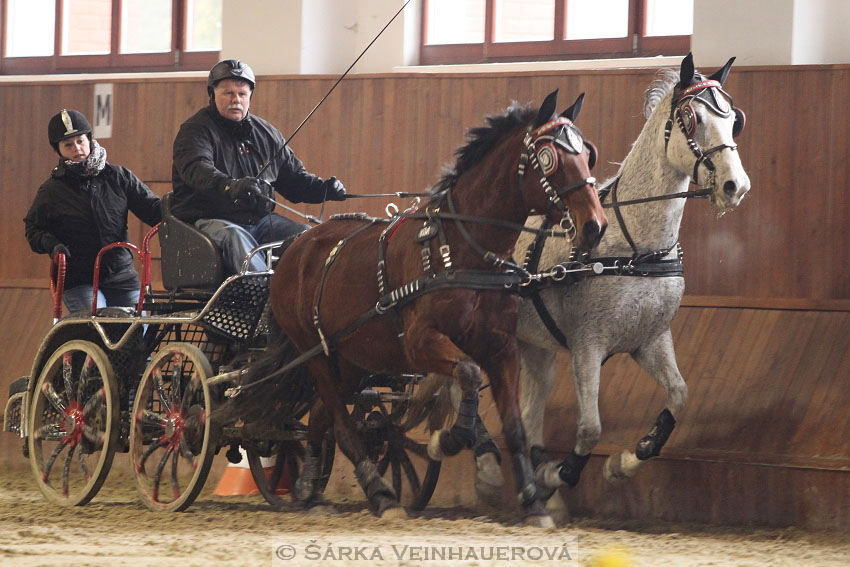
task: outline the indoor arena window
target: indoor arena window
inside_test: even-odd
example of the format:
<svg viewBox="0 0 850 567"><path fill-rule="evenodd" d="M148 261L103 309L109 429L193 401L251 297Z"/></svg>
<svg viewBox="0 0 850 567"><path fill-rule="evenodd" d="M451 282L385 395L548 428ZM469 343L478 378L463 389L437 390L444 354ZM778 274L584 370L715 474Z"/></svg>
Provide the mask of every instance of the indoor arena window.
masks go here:
<svg viewBox="0 0 850 567"><path fill-rule="evenodd" d="M0 0L0 74L31 74L76 72L206 70L218 60L221 47L222 19L222 0Z"/></svg>
<svg viewBox="0 0 850 567"><path fill-rule="evenodd" d="M662 55L684 55L689 51L693 25L693 0L422 0L422 23L421 64L438 64L638 57Z"/></svg>

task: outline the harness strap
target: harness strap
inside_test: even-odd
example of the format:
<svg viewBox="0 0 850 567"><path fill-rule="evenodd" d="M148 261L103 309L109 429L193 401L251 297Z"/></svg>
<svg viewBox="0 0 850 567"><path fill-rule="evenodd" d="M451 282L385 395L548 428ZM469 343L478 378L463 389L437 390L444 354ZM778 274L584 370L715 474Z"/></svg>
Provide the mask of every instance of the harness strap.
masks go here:
<svg viewBox="0 0 850 567"><path fill-rule="evenodd" d="M617 190L620 178L618 176L611 187L612 205L622 233L636 256L638 255L638 249L626 227L625 222L619 207L617 204Z"/></svg>
<svg viewBox="0 0 850 567"><path fill-rule="evenodd" d="M319 307L322 299L324 287L330 267L333 263L342 249L353 237L376 223L370 220L359 227L353 232L338 242L331 250L324 264L322 274L313 307L313 324L320 338L320 342L324 351L326 356L330 356L330 351L328 342L321 328L319 313ZM379 282L382 275L379 262Z"/></svg>
<svg viewBox="0 0 850 567"><path fill-rule="evenodd" d="M537 313L544 325L556 341L565 348L569 349L569 345L565 336L547 308L543 300L538 291L535 291L530 297Z"/></svg>
<svg viewBox="0 0 850 567"><path fill-rule="evenodd" d="M628 257L613 257L593 258L594 262L602 263L603 268L602 275L633 276L658 277L672 277L684 275L684 265L682 259L681 248L677 258L664 260L655 258L636 259Z"/></svg>

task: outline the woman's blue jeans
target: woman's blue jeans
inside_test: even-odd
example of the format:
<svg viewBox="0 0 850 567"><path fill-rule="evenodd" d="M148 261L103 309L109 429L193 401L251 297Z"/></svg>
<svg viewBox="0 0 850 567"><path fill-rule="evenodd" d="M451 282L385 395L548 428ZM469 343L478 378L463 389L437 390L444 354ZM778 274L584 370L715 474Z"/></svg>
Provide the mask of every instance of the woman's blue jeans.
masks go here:
<svg viewBox="0 0 850 567"><path fill-rule="evenodd" d="M140 289L133 289L129 290L105 288L98 288L98 295L97 308L109 306L136 307L139 301ZM84 284L70 289L66 289L63 294L63 302L70 313L83 311L87 312L91 312L93 288L92 285Z"/></svg>

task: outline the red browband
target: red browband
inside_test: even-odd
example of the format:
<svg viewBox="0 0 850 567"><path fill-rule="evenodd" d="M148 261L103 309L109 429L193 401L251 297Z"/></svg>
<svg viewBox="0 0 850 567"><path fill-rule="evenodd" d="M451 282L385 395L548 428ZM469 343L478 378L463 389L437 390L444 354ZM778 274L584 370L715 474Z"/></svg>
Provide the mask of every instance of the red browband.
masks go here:
<svg viewBox="0 0 850 567"><path fill-rule="evenodd" d="M541 125L531 133L535 138L550 130L558 126L563 125L572 125L571 121L565 117L559 117Z"/></svg>
<svg viewBox="0 0 850 567"><path fill-rule="evenodd" d="M678 101L687 96L689 96L696 92L709 88L715 87L722 88L722 84L715 80L705 80L691 85L680 92L677 98L677 102Z"/></svg>

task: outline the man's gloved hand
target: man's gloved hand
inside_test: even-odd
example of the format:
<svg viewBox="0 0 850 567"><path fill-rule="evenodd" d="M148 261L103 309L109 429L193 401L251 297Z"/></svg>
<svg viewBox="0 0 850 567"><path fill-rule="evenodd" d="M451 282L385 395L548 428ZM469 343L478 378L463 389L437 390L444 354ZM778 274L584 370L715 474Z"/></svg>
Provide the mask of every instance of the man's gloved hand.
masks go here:
<svg viewBox="0 0 850 567"><path fill-rule="evenodd" d="M245 177L236 180L231 183L229 191L231 197L234 201L247 200L253 200L262 197L262 192L260 188L260 182L258 178L252 177Z"/></svg>
<svg viewBox="0 0 850 567"><path fill-rule="evenodd" d="M324 181L324 188L326 196L326 200L338 201L342 201L346 200L346 191L342 183L337 178L332 176Z"/></svg>
<svg viewBox="0 0 850 567"><path fill-rule="evenodd" d="M60 252L65 255L66 260L70 259L71 255L67 247L64 244L60 243L55 245L50 255L52 260L55 261L57 260L57 256Z"/></svg>

